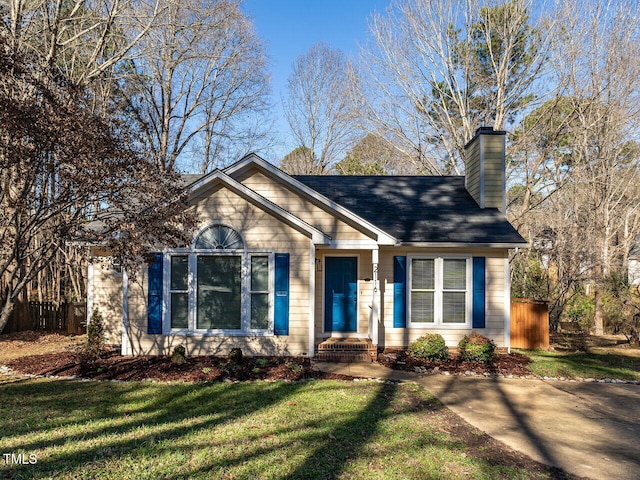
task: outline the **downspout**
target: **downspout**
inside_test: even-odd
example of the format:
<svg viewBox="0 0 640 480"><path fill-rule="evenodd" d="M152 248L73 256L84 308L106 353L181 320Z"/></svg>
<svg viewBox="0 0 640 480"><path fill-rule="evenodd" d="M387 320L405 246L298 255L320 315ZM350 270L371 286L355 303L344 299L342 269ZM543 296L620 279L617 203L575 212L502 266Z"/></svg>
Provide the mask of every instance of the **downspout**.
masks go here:
<svg viewBox="0 0 640 480"><path fill-rule="evenodd" d="M122 291L123 295L122 300L122 326L121 349L121 355L131 355L132 352L130 346L129 326L128 299L129 282L128 281L128 271L123 267L122 276Z"/></svg>
<svg viewBox="0 0 640 480"><path fill-rule="evenodd" d="M94 282L95 280L93 259L90 257L89 261L87 273L87 286L88 284L87 293L87 311L86 324L88 324L93 314L94 306L95 286Z"/></svg>
<svg viewBox="0 0 640 480"><path fill-rule="evenodd" d="M511 353L510 336L510 324L511 296L510 292L511 288L510 271L508 252L507 252L504 259L505 260L504 273L504 296L505 294L504 303L504 339L505 345L509 354Z"/></svg>
<svg viewBox="0 0 640 480"><path fill-rule="evenodd" d="M309 260L309 323L308 327L309 329L308 354L311 359L315 356L315 246L312 240L310 241Z"/></svg>

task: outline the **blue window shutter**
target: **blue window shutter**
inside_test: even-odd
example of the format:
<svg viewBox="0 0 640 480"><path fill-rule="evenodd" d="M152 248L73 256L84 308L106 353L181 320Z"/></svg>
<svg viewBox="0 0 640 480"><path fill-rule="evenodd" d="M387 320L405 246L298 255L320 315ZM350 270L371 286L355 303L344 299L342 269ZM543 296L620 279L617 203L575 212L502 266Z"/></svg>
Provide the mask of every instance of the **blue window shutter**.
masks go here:
<svg viewBox="0 0 640 480"><path fill-rule="evenodd" d="M393 319L393 324L394 328L406 328L407 321L406 316L406 281L407 277L406 272L406 256L394 256L394 286Z"/></svg>
<svg viewBox="0 0 640 480"><path fill-rule="evenodd" d="M162 253L153 253L153 262L148 265L148 308L147 312L148 320L148 334L162 334L162 319L163 287L163 257Z"/></svg>
<svg viewBox="0 0 640 480"><path fill-rule="evenodd" d="M275 335L289 335L289 281L290 257L288 253L279 254L275 253L275 289L274 312L274 331Z"/></svg>
<svg viewBox="0 0 640 480"><path fill-rule="evenodd" d="M485 328L485 318L486 288L485 257L473 257L473 272L472 276L473 280L473 295L472 318L472 328Z"/></svg>

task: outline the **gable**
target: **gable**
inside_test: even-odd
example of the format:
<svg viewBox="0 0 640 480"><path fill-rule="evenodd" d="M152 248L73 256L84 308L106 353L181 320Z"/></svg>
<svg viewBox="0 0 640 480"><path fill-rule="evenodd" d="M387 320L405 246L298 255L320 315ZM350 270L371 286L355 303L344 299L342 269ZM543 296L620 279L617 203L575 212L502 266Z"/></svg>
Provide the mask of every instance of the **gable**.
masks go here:
<svg viewBox="0 0 640 480"><path fill-rule="evenodd" d="M237 182L220 171L214 171L189 186L189 204L195 206L200 216L215 221L226 221L225 219L237 218L239 226L243 225L250 226L252 218L257 210L265 213L312 239L314 243L321 245L331 243L331 237L247 187ZM236 201L228 200L234 196L237 197ZM252 209L248 209L246 205L252 205Z"/></svg>
<svg viewBox="0 0 640 480"><path fill-rule="evenodd" d="M280 183L276 182L257 170L253 170L243 174L238 181L311 225L336 240L362 241L371 240L371 234L368 235L343 221L309 201Z"/></svg>
<svg viewBox="0 0 640 480"><path fill-rule="evenodd" d="M364 245L368 243L374 246L382 236L390 245L396 242L388 239L386 234L375 227L362 224L352 213L340 206L344 212L337 211L332 206L322 202L319 195L315 191L313 197L297 189L286 180L293 178L281 173L286 177L285 181L263 168L258 164L250 163L244 168L230 172L230 175L240 183L254 191L331 237L333 246L352 244Z"/></svg>
<svg viewBox="0 0 640 480"><path fill-rule="evenodd" d="M308 253L309 235L294 228L272 213L249 201L244 197L223 185L194 200L193 205L198 213L201 226L206 226L216 223L227 225L241 233L249 248L260 249L274 249L281 251L301 250L305 255Z"/></svg>

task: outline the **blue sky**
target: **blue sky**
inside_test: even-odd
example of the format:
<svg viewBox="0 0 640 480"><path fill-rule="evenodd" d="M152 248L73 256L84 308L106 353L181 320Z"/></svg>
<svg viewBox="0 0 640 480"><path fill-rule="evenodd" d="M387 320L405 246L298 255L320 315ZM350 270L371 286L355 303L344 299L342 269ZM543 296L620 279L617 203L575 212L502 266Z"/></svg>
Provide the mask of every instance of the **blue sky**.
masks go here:
<svg viewBox="0 0 640 480"><path fill-rule="evenodd" d="M277 126L282 138L282 145L277 145L272 151L265 155L269 160L276 161L295 147L288 134L288 125L284 119L280 105L281 95L286 95L286 84L293 61L315 43L322 40L334 48L340 48L345 54L355 56L358 50L358 45L364 43L367 37L367 25L372 12L383 12L390 0L244 0L243 9L253 20L258 34L265 43L267 53L271 61L273 99L276 106Z"/></svg>

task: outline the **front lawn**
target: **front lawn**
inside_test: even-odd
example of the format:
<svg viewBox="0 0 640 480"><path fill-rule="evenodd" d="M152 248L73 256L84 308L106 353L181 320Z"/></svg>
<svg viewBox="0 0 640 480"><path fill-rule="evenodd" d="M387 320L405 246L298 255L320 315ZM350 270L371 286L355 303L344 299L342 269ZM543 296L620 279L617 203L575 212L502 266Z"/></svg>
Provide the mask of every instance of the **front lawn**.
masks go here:
<svg viewBox="0 0 640 480"><path fill-rule="evenodd" d="M2 454L22 455L25 465L17 465L0 456L0 478L34 478L167 479L190 478L251 479L322 479L329 478L360 479L555 478L554 471L512 451L466 424L416 384L328 381L280 382L198 383L107 382L39 379L13 379L0 379L0 442Z"/></svg>
<svg viewBox="0 0 640 480"><path fill-rule="evenodd" d="M569 353L548 351L520 351L532 360L528 366L534 374L544 377L586 378L605 379L640 380L640 358L638 349L600 349L594 348L587 352L573 352Z"/></svg>
<svg viewBox="0 0 640 480"><path fill-rule="evenodd" d="M86 335L67 335L38 331L24 331L0 335L0 366L12 360L27 355L42 354L63 351L86 341Z"/></svg>

